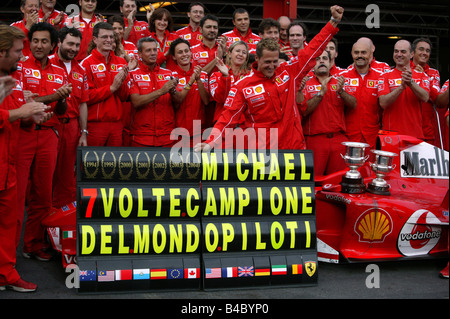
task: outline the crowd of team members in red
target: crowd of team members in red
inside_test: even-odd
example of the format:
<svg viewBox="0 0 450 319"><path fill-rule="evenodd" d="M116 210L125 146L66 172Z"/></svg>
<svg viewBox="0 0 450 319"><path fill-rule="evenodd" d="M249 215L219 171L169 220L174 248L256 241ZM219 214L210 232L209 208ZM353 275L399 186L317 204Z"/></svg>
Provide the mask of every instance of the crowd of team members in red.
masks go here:
<svg viewBox="0 0 450 319"><path fill-rule="evenodd" d="M75 166L77 146L143 146L170 147L177 143L205 151L213 147L301 149L313 149L316 175L324 175L345 168L340 156L343 152L341 142L349 140L368 143L374 149L379 129L392 130L419 138L441 147L437 132L448 132L443 119L448 107L448 80L441 89L439 72L428 65L432 44L423 37L412 44L402 39L394 47L395 68L374 59L375 45L367 38L359 38L352 47L353 64L346 69L336 67L337 47L336 36L343 9L337 6L331 7L331 20L313 39L306 41L306 25L285 18L262 20L257 35L250 30L250 17L246 9L237 9L233 15L234 29L219 36L220 19L204 13L208 10L202 3L191 3L188 14L190 24L175 32L170 12L164 8L147 10L147 21L136 21L136 0L120 0L120 15L104 18L96 13L97 0L79 0L80 14L72 17L54 9L55 0L22 0L20 8L25 18L12 24L22 33L3 25L0 37L12 33L12 47L0 47L0 52L14 51L16 55L1 56L2 88L8 87L9 74L16 80L1 104L0 131L0 290L8 287L18 291L35 291L36 285L23 281L15 269L15 253L20 241L26 202L27 218L23 241L24 257L50 260L41 223L53 206L57 208L75 200ZM439 106L441 123L435 118L433 104ZM231 133L226 128L242 128ZM246 135L251 128L257 133ZM234 133L236 140L226 138ZM448 149L448 136L443 147Z"/></svg>

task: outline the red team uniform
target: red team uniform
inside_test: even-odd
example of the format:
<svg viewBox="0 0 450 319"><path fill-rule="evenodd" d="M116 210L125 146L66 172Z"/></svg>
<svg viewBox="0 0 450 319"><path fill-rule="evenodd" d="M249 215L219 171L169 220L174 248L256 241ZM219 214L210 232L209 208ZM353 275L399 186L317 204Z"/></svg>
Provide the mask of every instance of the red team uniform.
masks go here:
<svg viewBox="0 0 450 319"><path fill-rule="evenodd" d="M130 130L131 146L154 146L169 147L174 143L170 139L170 135L175 126L175 115L170 94L165 94L154 101L133 111L134 114ZM142 95L151 93L161 88L167 82L171 79L172 71L162 68L157 64L153 70L141 63L138 68L130 72L130 76L132 80L132 84L129 95L138 94Z"/></svg>
<svg viewBox="0 0 450 319"><path fill-rule="evenodd" d="M53 10L49 17L47 22L50 23L50 24L55 26L55 19L57 18L61 11L59 11L55 9L53 9ZM45 15L42 9L42 7L39 11L39 17L38 22L45 22L44 19L44 15ZM62 25L67 18L67 14L63 12L63 16L60 23Z"/></svg>
<svg viewBox="0 0 450 319"><path fill-rule="evenodd" d="M137 45L138 40L141 38L147 37L151 35L148 24L146 21L139 21L135 19L133 25L133 27L128 37L127 41L131 42ZM128 19L124 17L125 27L126 29L128 26Z"/></svg>
<svg viewBox="0 0 450 319"><path fill-rule="evenodd" d="M242 41L246 42L249 48L249 54L254 54L256 51L256 45L261 39L260 37L252 32L250 28L249 28L247 33L245 36L241 36L240 32L238 31L236 27L234 29L230 31L223 34L223 35L227 37L227 47L229 47L233 42Z"/></svg>
<svg viewBox="0 0 450 319"><path fill-rule="evenodd" d="M29 178L31 182L31 190L28 199L27 217L24 238L23 253L31 253L45 248L44 235L44 229L41 223L52 207L52 180L57 161L58 135L57 128L60 122L55 114L51 119L41 125L22 126L20 130L17 157L18 212L19 226L17 230L16 244L19 243L24 215L26 191ZM39 61L30 56L19 68L17 73L21 77L23 84L23 89L44 96L52 94L59 88L68 82L67 74L64 69L53 64L49 61L43 70ZM49 104L53 112L57 101Z"/></svg>
<svg viewBox="0 0 450 319"><path fill-rule="evenodd" d="M357 98L357 108L351 110L347 109L345 114L346 124L346 135L350 141L361 142L369 144L371 149L375 148L377 136L381 126L381 122L382 110L379 106L378 101L378 80L382 73L370 67L368 72L363 78L352 65L348 69L340 74L346 78L346 91Z"/></svg>
<svg viewBox="0 0 450 319"><path fill-rule="evenodd" d="M327 85L327 91L318 105L313 112L303 118L303 132L306 137L306 148L313 150L314 156L314 171L317 176L326 175L346 168L346 166L339 154L346 150L341 143L348 140L345 134L346 130L345 119L345 105L343 100L337 92L337 78L333 76ZM303 92L305 100L301 105L302 114L306 109L307 101L314 97L321 89L321 82L314 76L307 81ZM350 89L344 85L344 90L351 95Z"/></svg>
<svg viewBox="0 0 450 319"><path fill-rule="evenodd" d="M384 109L382 120L383 130L397 131L400 134L413 136L417 138L424 139L424 136L422 126L423 120L422 118L421 103L409 87L407 87L401 94L393 104ZM378 96L385 95L389 93L401 85L402 81L402 72L395 68L381 75L378 85ZM413 76L413 80L422 88L429 92L430 90L430 84L428 76L425 73L412 70Z"/></svg>
<svg viewBox="0 0 450 319"><path fill-rule="evenodd" d="M257 147L261 148L296 149L305 149L305 144L300 115L297 110L295 84L296 79L304 77L316 62L315 59L324 48L330 39L338 32L329 22L311 42L305 50L300 51L299 55L288 62L282 64L277 68L273 77L268 79L262 72L256 70L254 65L251 74L238 81L230 91L223 111L215 125L210 137L206 142L213 146L220 145L223 141L225 128L234 128L243 113L245 117L244 127L257 129ZM258 131L265 132L264 136L259 135Z"/></svg>
<svg viewBox="0 0 450 319"><path fill-rule="evenodd" d="M199 29L198 27L196 31L194 31L191 25L189 25L176 31L175 32L178 36L188 41L192 47L202 42L203 38L202 34L200 31L200 27Z"/></svg>
<svg viewBox="0 0 450 319"><path fill-rule="evenodd" d="M192 138L195 134L202 133L205 128L204 126L206 119L206 107L201 99L197 82L195 80L184 100L175 112L175 119L176 127L184 128L189 132L189 136ZM194 72L194 67L191 65L190 71L185 72L177 64L173 70L173 76L179 79L177 90L181 91L188 82ZM205 72L201 72L201 81L207 91L207 80L208 76ZM201 121L202 127L198 129L194 128L194 120Z"/></svg>
<svg viewBox="0 0 450 319"><path fill-rule="evenodd" d="M115 77L123 66L127 65L125 59L117 56L111 51L107 62L105 57L94 48L91 55L81 62L81 66L86 70L89 87L88 116L88 130L89 132L87 140L89 146L122 146L122 141L123 121L122 123L123 111L122 102L127 100L129 92L128 85L129 79L125 80L119 90L114 93L111 92L110 87Z"/></svg>
<svg viewBox="0 0 450 319"><path fill-rule="evenodd" d="M67 99L67 112L63 115L57 116L60 123L56 128L59 134L58 153L57 165L55 171L53 179L53 206L57 208L76 200L76 177L74 168L76 163L76 151L80 136L80 129L78 119L80 114L79 109L80 104L88 101L89 97L87 78L85 70L75 60L71 61L71 68L69 73L64 62L60 60L58 55L56 54L50 57L51 62L65 70L68 75L68 80L72 85L72 91L70 95Z"/></svg>
<svg viewBox="0 0 450 319"><path fill-rule="evenodd" d="M17 282L21 278L16 269L16 232L18 216L17 215L17 204L16 155L18 140L20 120L9 123L9 110L18 108L25 103L21 85L18 80L17 86L10 95L6 97L0 105L0 145L3 145L0 149L0 244L0 287Z"/></svg>

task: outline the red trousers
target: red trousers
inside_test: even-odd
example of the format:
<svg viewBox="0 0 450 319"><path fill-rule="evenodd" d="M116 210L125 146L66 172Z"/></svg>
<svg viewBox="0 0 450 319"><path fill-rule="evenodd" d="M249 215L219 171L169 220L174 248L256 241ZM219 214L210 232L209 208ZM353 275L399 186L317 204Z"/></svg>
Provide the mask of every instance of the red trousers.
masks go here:
<svg viewBox="0 0 450 319"><path fill-rule="evenodd" d="M315 176L321 176L330 174L344 169L347 167L341 155L345 155L346 147L340 143L344 142L349 140L343 133L331 133L329 134L322 134L310 136L305 136L307 149L311 149L313 152Z"/></svg>
<svg viewBox="0 0 450 319"><path fill-rule="evenodd" d="M52 207L52 181L57 159L58 138L56 132L52 129L30 130L20 129L16 168L17 172L18 225L16 235L16 245L18 246L20 239L22 226L24 218L25 204L25 198L28 204L27 211L27 218L25 227L23 251L28 253L39 250L47 246L44 239L45 229L40 222L47 216ZM31 184L29 195L26 199L26 194L28 179Z"/></svg>
<svg viewBox="0 0 450 319"><path fill-rule="evenodd" d="M53 178L53 207L58 208L76 200L76 178L75 169L77 149L80 136L80 131L78 121L75 117L68 122L69 123L61 124L57 127L59 133L58 152L57 162Z"/></svg>
<svg viewBox="0 0 450 319"><path fill-rule="evenodd" d="M89 132L87 139L88 146L106 146L121 147L123 143L122 139L123 137L123 124L120 120L116 122L88 122L87 128Z"/></svg>
<svg viewBox="0 0 450 319"><path fill-rule="evenodd" d="M0 286L14 283L21 278L15 268L16 260L16 245L15 241L17 222L17 186L13 187L2 191L0 191Z"/></svg>

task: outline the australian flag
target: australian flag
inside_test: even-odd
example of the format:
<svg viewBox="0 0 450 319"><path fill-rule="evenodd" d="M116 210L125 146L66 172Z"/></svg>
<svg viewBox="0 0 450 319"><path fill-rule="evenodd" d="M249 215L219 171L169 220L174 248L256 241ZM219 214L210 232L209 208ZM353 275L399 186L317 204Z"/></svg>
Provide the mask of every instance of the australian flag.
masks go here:
<svg viewBox="0 0 450 319"><path fill-rule="evenodd" d="M80 270L79 273L79 277L80 281L96 281L96 271L94 270Z"/></svg>

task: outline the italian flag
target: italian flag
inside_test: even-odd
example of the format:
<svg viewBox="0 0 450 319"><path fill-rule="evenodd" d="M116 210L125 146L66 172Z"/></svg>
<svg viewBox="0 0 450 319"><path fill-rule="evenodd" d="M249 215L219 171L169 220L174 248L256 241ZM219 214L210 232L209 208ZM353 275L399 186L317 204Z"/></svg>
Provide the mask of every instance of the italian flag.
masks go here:
<svg viewBox="0 0 450 319"><path fill-rule="evenodd" d="M287 273L287 266L285 265L272 265L272 275L286 275Z"/></svg>

